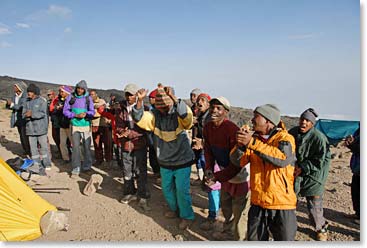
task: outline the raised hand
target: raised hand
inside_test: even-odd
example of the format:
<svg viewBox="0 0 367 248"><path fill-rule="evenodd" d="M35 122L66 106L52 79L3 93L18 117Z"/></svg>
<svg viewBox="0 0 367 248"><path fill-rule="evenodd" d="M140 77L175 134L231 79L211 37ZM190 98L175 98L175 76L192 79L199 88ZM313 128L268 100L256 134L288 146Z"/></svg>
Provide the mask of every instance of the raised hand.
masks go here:
<svg viewBox="0 0 367 248"><path fill-rule="evenodd" d="M146 89L141 89L137 91L136 95L139 101L143 101L146 96L147 96L148 92L148 90Z"/></svg>
<svg viewBox="0 0 367 248"><path fill-rule="evenodd" d="M174 94L172 88L168 86L167 86L165 87L164 88L164 89L168 97L169 96L176 104L178 101L178 100Z"/></svg>

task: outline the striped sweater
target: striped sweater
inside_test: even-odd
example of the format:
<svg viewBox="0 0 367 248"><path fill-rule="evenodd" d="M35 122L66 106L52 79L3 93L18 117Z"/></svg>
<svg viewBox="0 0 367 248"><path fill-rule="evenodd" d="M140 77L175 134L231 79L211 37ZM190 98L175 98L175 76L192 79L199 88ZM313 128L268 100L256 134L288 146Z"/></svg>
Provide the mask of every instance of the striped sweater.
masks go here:
<svg viewBox="0 0 367 248"><path fill-rule="evenodd" d="M193 123L193 115L191 109L187 106L183 100L179 99L178 103L172 106L168 113L164 114L155 109L148 111L144 111L143 108L139 109L133 108L132 115L138 126L145 130L153 132L153 142L156 152L159 165L164 168L171 169L175 169L189 167L194 163L195 157L190 145L189 139L186 131L184 130L190 129Z"/></svg>

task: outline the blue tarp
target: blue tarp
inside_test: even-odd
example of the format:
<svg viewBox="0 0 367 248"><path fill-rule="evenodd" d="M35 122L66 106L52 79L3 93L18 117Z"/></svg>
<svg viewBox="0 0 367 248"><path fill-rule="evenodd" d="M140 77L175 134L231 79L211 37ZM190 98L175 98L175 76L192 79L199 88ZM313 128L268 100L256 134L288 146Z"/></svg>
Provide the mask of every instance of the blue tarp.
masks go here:
<svg viewBox="0 0 367 248"><path fill-rule="evenodd" d="M352 121L336 120L324 119L320 119L316 122L315 127L319 130L328 138L329 142L331 145L335 145L348 136L353 134L358 128L360 123L359 121Z"/></svg>

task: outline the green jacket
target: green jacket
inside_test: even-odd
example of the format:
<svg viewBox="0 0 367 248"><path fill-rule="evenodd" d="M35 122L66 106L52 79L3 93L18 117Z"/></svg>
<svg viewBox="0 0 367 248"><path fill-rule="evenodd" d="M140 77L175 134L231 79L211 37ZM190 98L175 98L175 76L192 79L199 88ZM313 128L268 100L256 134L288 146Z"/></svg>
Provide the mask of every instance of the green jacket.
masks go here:
<svg viewBox="0 0 367 248"><path fill-rule="evenodd" d="M288 131L295 138L296 144L296 150L297 166L302 169L302 173L295 179L295 193L301 196L319 196L323 195L325 185L329 170L331 159L331 155L327 138L320 131L313 127L307 133L303 134L299 132L299 127L295 127Z"/></svg>

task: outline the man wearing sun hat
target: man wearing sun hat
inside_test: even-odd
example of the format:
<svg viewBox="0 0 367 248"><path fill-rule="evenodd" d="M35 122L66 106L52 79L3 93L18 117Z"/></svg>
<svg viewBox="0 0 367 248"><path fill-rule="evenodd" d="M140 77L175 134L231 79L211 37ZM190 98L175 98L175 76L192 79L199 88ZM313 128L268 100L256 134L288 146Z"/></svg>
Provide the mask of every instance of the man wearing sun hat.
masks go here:
<svg viewBox="0 0 367 248"><path fill-rule="evenodd" d="M249 205L249 198L250 194L249 185L249 167L240 168L235 166L230 163L230 152L236 144L236 134L239 129L236 124L228 119L228 113L230 110L230 103L225 97L221 96L210 99L210 106L209 111L211 120L205 125L203 130L205 159L205 181L210 188L217 181L221 182L220 199L220 203L225 221L222 232L215 231L212 235L215 240L245 240L247 231L247 212ZM219 167L219 171L214 170L217 164Z"/></svg>
<svg viewBox="0 0 367 248"><path fill-rule="evenodd" d="M147 135L145 130L144 130L134 123L132 115L133 109L136 104L137 99L136 94L139 88L135 83L130 83L124 86L125 100L120 102L119 106L114 109L115 116L116 130L117 135L121 144L121 156L123 168L124 185L123 192L123 196L120 202L126 204L132 201L139 200L138 205L145 211L150 211L150 207L148 205L148 199L150 198L150 194L147 185ZM134 181L137 177L137 187L136 189Z"/></svg>
<svg viewBox="0 0 367 248"><path fill-rule="evenodd" d="M275 241L293 241L295 237L297 228L297 224L295 212L297 199L294 190L294 167L296 159L295 156L295 141L292 135L289 134L280 118L280 111L274 104L265 104L255 108L252 120L254 134L249 129L241 128L237 133L237 144L231 152L231 162L237 166L242 167L250 163L251 205L248 215L248 240L253 241L268 241L271 233Z"/></svg>

